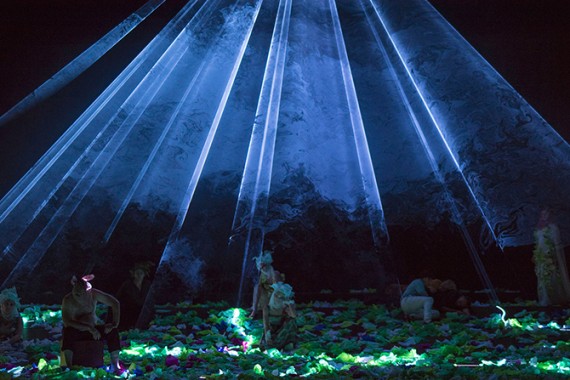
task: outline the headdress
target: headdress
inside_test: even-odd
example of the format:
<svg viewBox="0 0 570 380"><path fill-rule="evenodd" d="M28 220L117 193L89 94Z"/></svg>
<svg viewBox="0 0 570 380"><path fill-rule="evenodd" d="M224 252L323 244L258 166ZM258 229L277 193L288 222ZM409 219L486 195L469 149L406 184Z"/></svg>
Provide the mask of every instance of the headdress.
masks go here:
<svg viewBox="0 0 570 380"><path fill-rule="evenodd" d="M272 252L268 250L262 252L259 256L254 258L257 267L260 271L262 264L268 265L272 264L273 260L272 256Z"/></svg>
<svg viewBox="0 0 570 380"><path fill-rule="evenodd" d="M136 263L130 271L131 275L135 272L140 269L144 272L145 276L149 276L151 270L154 266L153 262L147 261L145 262L140 262Z"/></svg>
<svg viewBox="0 0 570 380"><path fill-rule="evenodd" d="M81 277L81 281L82 279L84 282L85 289L88 290L92 289L92 286L90 282L89 281L93 280L95 276L93 274L89 274ZM77 284L78 280L76 276L74 275L71 280L71 284L74 286Z"/></svg>
<svg viewBox="0 0 570 380"><path fill-rule="evenodd" d="M18 314L17 310L21 307L20 302L15 286L11 288L7 288L0 292L0 304L3 304L5 301L10 300L14 302L15 306L14 310L14 314Z"/></svg>

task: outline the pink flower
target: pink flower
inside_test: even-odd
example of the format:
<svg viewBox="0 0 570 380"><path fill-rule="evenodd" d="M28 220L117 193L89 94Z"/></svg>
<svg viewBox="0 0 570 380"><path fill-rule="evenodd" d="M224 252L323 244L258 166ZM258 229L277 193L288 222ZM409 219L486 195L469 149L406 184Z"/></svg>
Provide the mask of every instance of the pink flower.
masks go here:
<svg viewBox="0 0 570 380"><path fill-rule="evenodd" d="M165 365L168 367L173 366L177 366L179 365L179 361L177 357L171 355L167 355L167 356L165 359Z"/></svg>

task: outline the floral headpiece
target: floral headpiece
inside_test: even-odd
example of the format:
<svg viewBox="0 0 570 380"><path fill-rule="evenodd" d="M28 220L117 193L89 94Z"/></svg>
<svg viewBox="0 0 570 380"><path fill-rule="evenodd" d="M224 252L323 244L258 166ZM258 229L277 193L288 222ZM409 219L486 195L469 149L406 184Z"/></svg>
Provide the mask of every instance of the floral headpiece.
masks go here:
<svg viewBox="0 0 570 380"><path fill-rule="evenodd" d="M146 262L142 262L136 263L130 271L131 275L135 273L137 270L141 270L144 272L145 276L149 276L151 270L154 266L153 262L147 261Z"/></svg>
<svg viewBox="0 0 570 380"><path fill-rule="evenodd" d="M21 307L20 302L15 286L11 288L7 288L0 292L0 304L2 304L6 301L9 300L13 301L15 306L14 310L14 314L17 314L17 310Z"/></svg>
<svg viewBox="0 0 570 380"><path fill-rule="evenodd" d="M92 287L91 283L89 281L93 280L96 277L92 274L88 274L81 277L81 281L82 279L84 281L84 285L86 290L88 291L93 288ZM71 284L74 286L77 284L78 280L76 276L74 275L71 280Z"/></svg>
<svg viewBox="0 0 570 380"><path fill-rule="evenodd" d="M262 265L265 264L265 265L269 265L273 263L272 252L268 250L262 252L259 256L254 258L257 267L260 271Z"/></svg>

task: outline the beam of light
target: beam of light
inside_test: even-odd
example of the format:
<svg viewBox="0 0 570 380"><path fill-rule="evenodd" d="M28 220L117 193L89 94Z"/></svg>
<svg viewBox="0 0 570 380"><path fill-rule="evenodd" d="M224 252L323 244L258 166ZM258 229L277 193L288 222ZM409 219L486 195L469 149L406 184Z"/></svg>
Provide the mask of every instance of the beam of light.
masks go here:
<svg viewBox="0 0 570 380"><path fill-rule="evenodd" d="M217 109L196 165L177 213L176 218L157 268L157 274L163 264L170 260L171 251L178 240L180 232L187 215L189 207L191 202L212 144L213 140L215 136L228 99L244 55L260 10L263 0L255 0L254 10L246 32L229 76ZM145 304L149 300L148 296Z"/></svg>
<svg viewBox="0 0 570 380"><path fill-rule="evenodd" d="M106 244L109 240L131 200L144 178L148 170L172 126L173 126L180 112L185 105L188 98L198 79L200 79L207 62L209 62L212 58L213 51L209 50L207 56L202 59L202 62L186 89L184 94L178 103L170 118L157 141L135 180L131 186L130 190L123 200L121 205L114 218L104 235L103 240L103 244ZM203 13L205 9L210 9L217 3L214 0L207 3L208 8L205 6L199 11Z"/></svg>
<svg viewBox="0 0 570 380"><path fill-rule="evenodd" d="M204 59L186 89L181 101L178 102L177 106L154 146L138 175L124 199L114 218L103 237L103 244L107 243L131 200L136 190L139 186L147 172L152 162L160 148L172 126L177 118L184 104L204 68L206 60Z"/></svg>
<svg viewBox="0 0 570 380"><path fill-rule="evenodd" d="M441 16L440 21L445 23L447 28L453 31L454 36L463 42L466 49L468 49L481 60L487 63L487 67L498 77L502 79L503 83L514 92L518 94L518 91L498 72L496 68L489 63L486 58L481 55L478 50L473 47L457 30L454 26L450 24L448 20ZM554 128L551 128L551 132L555 134L559 138L560 142L565 144L566 146L570 147L570 142L566 141ZM527 103L528 107L533 110L544 123L548 123L544 119L536 110L532 105ZM440 14L435 7L428 0L424 3L431 8L435 13Z"/></svg>
<svg viewBox="0 0 570 380"><path fill-rule="evenodd" d="M106 34L100 39L64 67L0 117L0 128L9 121L20 115L50 96L68 84L97 61L166 1L164 0L150 0Z"/></svg>
<svg viewBox="0 0 570 380"><path fill-rule="evenodd" d="M222 116L238 70L243 58L254 25L258 15L261 4L263 0L258 0L256 4L255 12L246 36L243 41L228 80L208 134L205 142L202 148L197 164L194 169L193 174L188 185L186 193L179 209L175 223L170 235L169 242L174 242L178 236L185 219L187 212L203 168Z"/></svg>
<svg viewBox="0 0 570 380"><path fill-rule="evenodd" d="M143 95L147 95L147 91L154 90L148 98L142 96L127 118L111 132L113 136L106 150L100 151L92 164L73 187L74 180L71 176L73 170L82 162L82 158L87 159L87 155L99 140L94 140L89 147L76 162L60 182L61 187L68 181L72 181L72 190L65 199L63 204L49 220L40 233L4 282L4 286L20 276L21 272L27 270L31 273L65 225L65 221L71 216L104 169L144 111L154 96L163 84L163 80L146 89ZM168 65L167 76L171 73L175 65ZM138 107L145 98L147 103L142 107ZM182 56L177 55L177 62ZM55 195L56 188L51 192ZM125 123L127 127L121 128ZM108 123L105 129L112 123Z"/></svg>
<svg viewBox="0 0 570 380"><path fill-rule="evenodd" d="M89 168L91 171L101 156L106 157L102 166L93 179L93 181L83 193L84 196L94 183L105 167L119 148L121 144L151 103L167 80L179 62L189 49L186 38L185 33L180 33L169 47L144 78L133 91L123 105L97 136L84 152L84 154L77 160L75 165L70 169L44 202L43 206L55 193L72 173L76 166L81 163L81 159L88 159L87 155L98 142L98 140L103 140L103 133L111 124L113 119L118 118L123 109L128 109L127 105L137 92L142 87L146 80L153 81L150 86L146 88L135 105L131 107L131 111L126 119L122 121L118 129L119 133L114 132L113 138L108 143L105 151L102 150ZM220 0L215 0L209 2L199 10L191 21L184 29L189 30L204 20L214 6ZM179 101L175 112L167 126L163 131L161 137L163 139L183 104L183 100ZM36 217L39 211L36 211L32 219ZM156 82L159 77L163 78L160 82ZM145 169L150 165L150 159L147 166L145 163ZM183 98L187 96L190 90L188 90ZM180 46L183 49L174 50ZM205 65L201 64L200 70ZM128 129L123 126L128 124ZM112 145L111 141L115 141ZM83 178L86 178L85 173ZM195 78L192 83L197 79Z"/></svg>
<svg viewBox="0 0 570 380"><path fill-rule="evenodd" d="M242 263L242 270L238 295L238 304L240 303L244 284L246 271L250 257L260 253L263 242L263 233L253 245L251 241L254 227L254 223L257 218L262 219L267 210L268 197L270 186L276 135L277 130L285 61L287 50L287 44L292 0L281 0L279 6L264 75L256 112L256 119L253 128L238 198L233 224L232 231L242 228L244 222L247 229L247 234ZM265 194L262 205L258 211L258 204L261 194ZM245 222L240 220L241 226L236 225L242 214L246 214ZM246 198L251 198L251 205L249 210L245 209L248 203Z"/></svg>
<svg viewBox="0 0 570 380"><path fill-rule="evenodd" d="M394 83L398 91L401 101L405 108L423 148L433 172L437 180L442 186L446 200L451 209L455 221L456 221L469 253L473 261L478 274L481 280L486 287L490 291L489 296L496 305L499 301L496 291L480 258L472 238L464 224L461 214L444 178L440 171L435 158L415 113L411 106L411 102L404 90L383 43L376 29L373 25L367 7L364 6L363 0L360 0L360 4L365 14L370 29L387 66Z"/></svg>
<svg viewBox="0 0 570 380"><path fill-rule="evenodd" d="M81 201L85 196L125 138L173 70L176 64L182 57L188 47L181 40L182 33L155 64L159 66L156 70L150 70L129 96L120 109L116 111L115 117L109 120L65 174L36 211L29 222L30 224L56 195L60 198L65 197L62 205L50 218L36 240L21 259L27 262L26 258L32 256L37 263L43 254L41 245L36 247L36 242L45 241L50 245L63 227L65 221L76 209ZM137 95L140 88L143 92L129 114L119 125L114 125L113 121L118 119L122 109ZM93 148L105 140L106 133L112 136L107 143L105 149L101 149L94 159L90 157ZM14 242L8 245L12 247L26 229L22 229L20 233L12 237ZM67 196L57 193L62 189L71 189ZM82 163L91 161L91 164L86 168L82 168ZM147 80L152 80L150 86L143 88ZM73 178L73 174L81 178L77 181Z"/></svg>
<svg viewBox="0 0 570 380"><path fill-rule="evenodd" d="M334 0L329 0L329 4L341 66L346 96L349 108L350 116L357 153L362 179L365 196L368 206L368 211L374 242L377 248L385 245L389 240L388 232L385 224L383 208L366 136L353 80L349 61L342 33L340 21Z"/></svg>
<svg viewBox="0 0 570 380"><path fill-rule="evenodd" d="M157 63L157 71L150 70L144 80L140 82L124 104L125 106L142 88L142 94L131 109L130 114L111 130L112 137L96 157L89 166L75 186L72 185L72 190L65 199L64 203L51 218L5 280L3 284L7 284L20 276L23 271L32 271L63 228L66 220L71 216L104 169L135 124L172 72L188 48L188 44L185 43L184 33L180 33L178 37L169 47ZM81 162L81 158L86 158L90 149L85 151L79 159L60 182L63 186L63 182L72 181L71 173ZM96 146L97 139L91 142L90 147ZM152 81L146 88L142 85L147 83L147 79ZM112 120L105 126L104 131L111 124Z"/></svg>
<svg viewBox="0 0 570 380"><path fill-rule="evenodd" d="M96 116L100 115L112 100L116 98L120 92L131 81L140 81L136 74L142 74L146 76L156 65L160 58L156 59L156 55L164 56L164 50L171 45L172 35L179 35L181 29L187 24L190 13L197 1L185 5L177 15L169 23L141 52L127 67L86 110L58 140L0 201L0 226L14 228L25 228L31 221L15 221L7 219L38 184L51 169L58 163L63 162L59 159L66 153L70 154L70 147L75 143L91 124ZM40 203L39 209L44 208L48 201L44 199ZM1 232L0 237L5 239L9 234ZM24 213L15 213L14 217L22 217ZM9 252L9 245L2 254ZM37 190L42 190L48 186L41 186ZM7 244L2 242L1 247Z"/></svg>
<svg viewBox="0 0 570 380"><path fill-rule="evenodd" d="M41 234L53 235L51 239L45 240L50 245L63 227L64 222L63 218L69 217L75 210L111 158L114 153L158 91L188 48L186 34L181 32L148 72L125 101L122 106L106 124L50 193L42 203L28 223L33 221L52 198L57 199L63 199L68 209L64 212L61 207L51 218L49 222L53 225L50 231L46 225ZM107 142L107 150L99 152L96 158L91 158L91 165L85 169L80 166L85 161L89 162L89 154L94 146L105 140L104 134L111 124L113 129L108 133L114 137ZM118 118L123 108L128 109L127 105L142 88L143 92L134 107L130 107L131 111L121 125L112 125L113 119ZM185 29L191 28L204 20L216 1L212 1L209 7L203 6L186 26ZM70 188L74 189L66 197L65 194L57 194L60 188L66 189ZM13 253L14 244L10 243L4 251L4 255L8 253ZM27 224L22 227L20 234L14 234L14 242L19 239ZM39 260L44 253L37 252L31 255ZM79 183L74 182L73 175L80 178ZM144 88L144 84L151 80L151 85ZM85 187L83 189L79 188L82 183ZM95 172L88 176L88 171ZM93 168L98 164L97 171ZM79 167L79 172L73 173ZM60 227L54 229L54 225Z"/></svg>
<svg viewBox="0 0 570 380"><path fill-rule="evenodd" d="M424 105L425 109L428 114L441 138L444 145L463 180L470 194L478 208L489 229L490 232L496 242L498 241L497 237L486 214L467 179L455 155L443 133L442 128L431 110L424 95L411 72L397 45L391 35L379 10L379 7L375 0L369 0L380 22L386 33L386 35L390 41L400 60L409 78L421 100Z"/></svg>

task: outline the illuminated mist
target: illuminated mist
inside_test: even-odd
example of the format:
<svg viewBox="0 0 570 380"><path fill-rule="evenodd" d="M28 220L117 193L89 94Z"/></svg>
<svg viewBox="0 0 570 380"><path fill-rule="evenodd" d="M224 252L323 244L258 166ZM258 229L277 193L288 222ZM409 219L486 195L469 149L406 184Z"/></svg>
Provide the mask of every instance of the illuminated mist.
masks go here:
<svg viewBox="0 0 570 380"><path fill-rule="evenodd" d="M0 271L4 287L16 284L32 292L24 279L33 274L46 282L57 273L94 272L108 278L123 276L130 262L149 259L158 264L154 292L163 301L185 297L218 296L248 300L254 268L252 259L264 249L274 249L275 264L300 293L330 289L340 291L369 287L380 288L398 276L389 247L393 230L449 223L460 236L485 287L493 288L479 257L480 236L485 236L500 248L530 244L539 208L544 204L559 210L559 225L570 228L569 197L569 146L502 77L424 0L397 1L365 0L191 0L72 125L0 202Z"/></svg>

